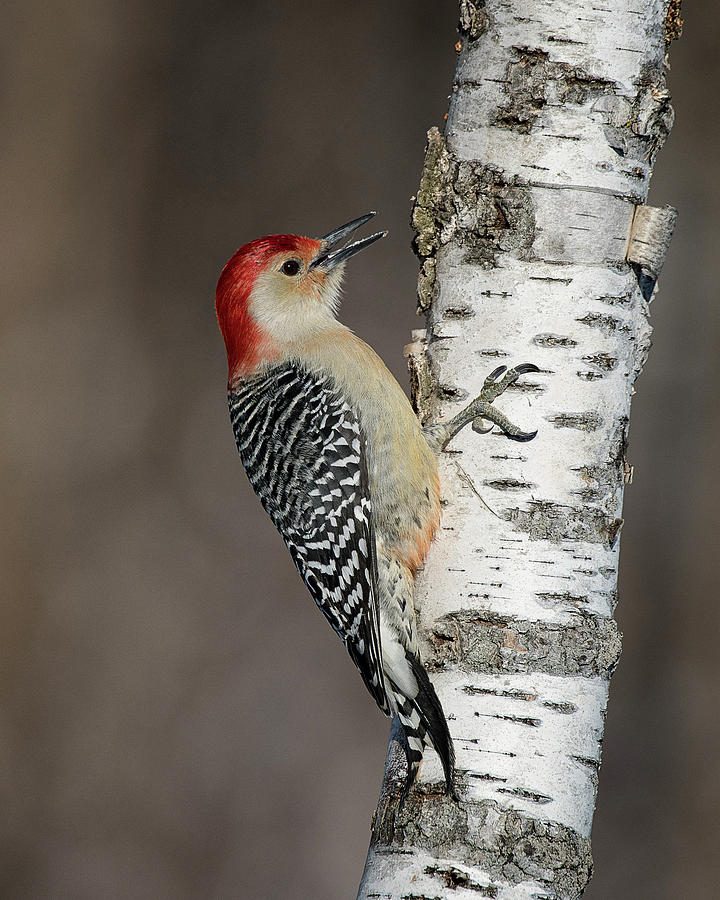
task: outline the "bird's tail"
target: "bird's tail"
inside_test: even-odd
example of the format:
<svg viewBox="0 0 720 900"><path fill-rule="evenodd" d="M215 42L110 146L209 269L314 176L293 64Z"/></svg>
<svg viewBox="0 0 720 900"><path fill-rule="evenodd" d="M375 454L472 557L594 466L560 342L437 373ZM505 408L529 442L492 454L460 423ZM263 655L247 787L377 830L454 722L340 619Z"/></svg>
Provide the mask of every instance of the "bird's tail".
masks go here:
<svg viewBox="0 0 720 900"><path fill-rule="evenodd" d="M402 725L406 741L405 749L408 762L407 791L415 780L425 747L432 746L439 755L443 768L446 785L446 794L454 794L454 774L455 760L454 747L442 706L423 665L419 657L406 652L406 658L417 686L414 696L409 696L409 692L400 688L390 675L386 676L396 711Z"/></svg>

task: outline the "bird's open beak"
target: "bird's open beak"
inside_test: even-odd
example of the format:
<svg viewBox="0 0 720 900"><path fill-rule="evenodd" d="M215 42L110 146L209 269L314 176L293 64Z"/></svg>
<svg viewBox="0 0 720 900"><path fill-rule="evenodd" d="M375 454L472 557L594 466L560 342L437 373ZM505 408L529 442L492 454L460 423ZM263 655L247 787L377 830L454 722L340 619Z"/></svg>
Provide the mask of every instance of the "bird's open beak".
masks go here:
<svg viewBox="0 0 720 900"><path fill-rule="evenodd" d="M381 231L337 249L334 249L359 228L370 220L377 213L373 211L350 222L332 231L320 239L321 243L321 249L310 264L310 269L321 267L327 271L344 262L352 256L369 246L379 239L387 235L388 231Z"/></svg>

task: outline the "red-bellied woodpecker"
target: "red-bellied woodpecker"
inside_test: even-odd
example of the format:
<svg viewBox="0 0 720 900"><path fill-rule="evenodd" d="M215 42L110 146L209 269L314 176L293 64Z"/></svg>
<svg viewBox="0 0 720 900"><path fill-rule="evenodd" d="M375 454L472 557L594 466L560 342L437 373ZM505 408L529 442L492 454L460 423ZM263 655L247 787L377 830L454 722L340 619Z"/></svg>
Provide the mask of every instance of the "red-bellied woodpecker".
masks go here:
<svg viewBox="0 0 720 900"><path fill-rule="evenodd" d="M419 656L413 600L413 577L423 561L440 519L437 453L467 423L487 419L517 441L533 438L513 426L491 403L520 373L537 370L531 364L491 373L479 398L449 423L422 429L402 389L373 350L336 319L344 262L386 234L382 231L342 247L344 241L375 214L370 213L316 240L294 235L277 235L258 239L240 248L224 267L217 286L216 311L227 351L230 416L239 453L252 486L284 540L314 600L345 645L378 707L401 721L408 763L408 787L414 778L426 745L432 745L441 758L448 792L454 789L454 750L445 715Z"/></svg>

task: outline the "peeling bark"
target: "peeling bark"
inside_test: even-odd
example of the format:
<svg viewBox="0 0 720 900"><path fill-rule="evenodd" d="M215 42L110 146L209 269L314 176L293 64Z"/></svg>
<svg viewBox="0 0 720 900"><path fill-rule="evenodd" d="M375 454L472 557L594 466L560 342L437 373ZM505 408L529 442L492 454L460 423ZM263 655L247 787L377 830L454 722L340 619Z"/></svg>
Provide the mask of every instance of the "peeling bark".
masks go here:
<svg viewBox="0 0 720 900"><path fill-rule="evenodd" d="M674 226L675 211L645 206L654 159L672 127L672 110L665 84L666 47L682 26L677 0L610 0L594 7L571 0L461 0L460 49L445 134L430 130L423 174L413 212L415 247L421 261L417 303L428 324L407 349L416 409L424 424L446 420L479 391L490 367L532 361L541 369L502 396L497 405L522 427L540 432L532 444L512 444L503 435L462 432L440 458L444 520L416 590L424 658L447 713L457 752L459 800L442 795L440 762L429 752L418 783L402 807L392 789L392 752L359 897L398 900L441 898L577 898L591 875L590 839L609 679L619 659L621 638L614 618L623 492L633 473L626 460L631 394L650 347L649 305Z"/></svg>

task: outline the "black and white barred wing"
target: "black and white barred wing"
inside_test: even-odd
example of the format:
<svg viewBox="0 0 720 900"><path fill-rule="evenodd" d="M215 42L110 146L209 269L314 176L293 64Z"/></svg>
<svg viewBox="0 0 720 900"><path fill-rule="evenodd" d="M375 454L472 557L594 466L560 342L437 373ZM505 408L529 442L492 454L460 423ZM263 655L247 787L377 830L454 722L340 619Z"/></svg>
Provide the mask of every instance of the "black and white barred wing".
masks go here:
<svg viewBox="0 0 720 900"><path fill-rule="evenodd" d="M372 526L363 438L357 418L329 378L314 374L294 364L274 367L231 390L229 397L231 419L239 453L251 483L263 505L283 537L297 567L315 601L348 650L367 687L382 710L388 712L380 649L376 549Z"/></svg>

